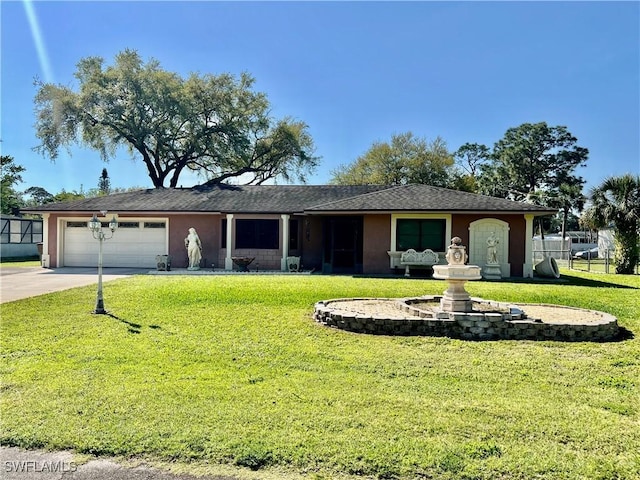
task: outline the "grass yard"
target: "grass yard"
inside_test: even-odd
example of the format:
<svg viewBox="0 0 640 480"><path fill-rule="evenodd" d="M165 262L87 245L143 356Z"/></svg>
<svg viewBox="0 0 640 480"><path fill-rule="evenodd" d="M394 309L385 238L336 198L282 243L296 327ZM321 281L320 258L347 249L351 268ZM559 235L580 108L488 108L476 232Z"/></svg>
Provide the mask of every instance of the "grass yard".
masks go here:
<svg viewBox="0 0 640 480"><path fill-rule="evenodd" d="M575 270L588 272L595 273L607 273L614 274L616 270L616 266L613 260L609 260L608 265L606 259L594 259L590 260L572 259L572 268ZM640 270L637 265L634 271L636 275Z"/></svg>
<svg viewBox="0 0 640 480"><path fill-rule="evenodd" d="M0 258L0 265L7 267L31 267L42 266L38 256L33 257L27 257L5 258Z"/></svg>
<svg viewBox="0 0 640 480"><path fill-rule="evenodd" d="M407 279L374 279L328 276L138 276L105 284L105 304L115 317L91 314L96 287L81 288L1 305L1 444L28 448L71 449L81 453L132 458L198 474L219 473L232 465L237 476L274 475L278 478L483 479L640 479L640 276L598 275L564 271L564 283L524 282L470 282L467 290L474 296L506 301L556 303L606 311L616 316L627 332L624 340L610 343L571 343L520 341L470 342L441 338L369 336L328 329L311 320L314 301L340 297L396 297L443 293L444 281Z"/></svg>

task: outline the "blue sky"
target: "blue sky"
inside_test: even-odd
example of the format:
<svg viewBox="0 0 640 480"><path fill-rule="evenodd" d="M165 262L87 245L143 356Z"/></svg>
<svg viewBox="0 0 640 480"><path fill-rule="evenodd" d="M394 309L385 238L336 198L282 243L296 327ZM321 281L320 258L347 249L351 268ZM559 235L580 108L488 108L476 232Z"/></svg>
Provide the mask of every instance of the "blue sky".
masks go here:
<svg viewBox="0 0 640 480"><path fill-rule="evenodd" d="M510 127L543 121L551 125L564 125L590 153L588 166L578 172L591 188L610 175L640 172L640 2L113 2L42 2L4 1L0 4L1 26L1 154L10 155L26 168L20 190L39 185L51 193L96 188L103 166L108 169L112 187L153 186L143 165L123 151L107 165L93 151L75 147L69 156L63 150L55 164L31 150L38 142L34 135L33 78L74 86L75 63L85 56L102 56L108 64L124 48L136 49L144 59L156 58L165 69L187 76L190 72L239 74L245 70L256 78L255 89L267 93L274 117L291 116L308 124L322 163L308 183L326 184L337 165L351 163L375 142L389 140L393 134L409 132L429 140L442 136L452 152L467 141L494 145ZM184 178L183 186L191 186L196 178Z"/></svg>

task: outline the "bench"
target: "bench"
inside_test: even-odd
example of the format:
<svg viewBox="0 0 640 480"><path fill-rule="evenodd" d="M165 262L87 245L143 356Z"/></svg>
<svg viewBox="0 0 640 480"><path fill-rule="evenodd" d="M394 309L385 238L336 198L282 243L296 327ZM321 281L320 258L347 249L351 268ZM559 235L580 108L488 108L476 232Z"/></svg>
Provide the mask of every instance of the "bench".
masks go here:
<svg viewBox="0 0 640 480"><path fill-rule="evenodd" d="M439 258L437 253L429 249L419 252L413 249L409 249L402 253L400 259L400 264L405 266L405 276L410 277L410 267L415 266L426 266L430 267L439 263Z"/></svg>

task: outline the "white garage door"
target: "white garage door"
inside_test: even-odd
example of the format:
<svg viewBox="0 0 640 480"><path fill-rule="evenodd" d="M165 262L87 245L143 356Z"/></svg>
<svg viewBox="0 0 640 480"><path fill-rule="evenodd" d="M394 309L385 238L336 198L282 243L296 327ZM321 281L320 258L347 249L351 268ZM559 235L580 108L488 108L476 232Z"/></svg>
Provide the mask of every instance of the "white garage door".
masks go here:
<svg viewBox="0 0 640 480"><path fill-rule="evenodd" d="M156 255L167 253L166 221L127 221L119 222L119 226L111 239L103 241L103 267L123 267L156 268ZM79 267L96 266L98 261L99 241L93 238L91 231L87 228L87 222L67 221L64 230L64 245L63 260L64 266L74 266ZM108 223L104 222L103 231L109 235Z"/></svg>

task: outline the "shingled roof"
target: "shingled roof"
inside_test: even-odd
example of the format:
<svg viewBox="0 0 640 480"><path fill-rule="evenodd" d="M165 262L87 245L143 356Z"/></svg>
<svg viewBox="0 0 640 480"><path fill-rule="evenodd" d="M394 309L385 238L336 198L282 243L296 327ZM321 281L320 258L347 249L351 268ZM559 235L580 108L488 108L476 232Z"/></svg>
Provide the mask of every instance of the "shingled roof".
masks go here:
<svg viewBox="0 0 640 480"><path fill-rule="evenodd" d="M242 186L218 185L207 187L196 187L184 189L149 189L57 203L52 203L21 210L26 213L69 212L93 212L102 210L143 213L166 212L277 213L386 212L401 211L462 212L489 212L547 214L556 212L547 208L524 203L425 185L383 186L372 185L352 186L328 185L276 185Z"/></svg>
<svg viewBox="0 0 640 480"><path fill-rule="evenodd" d="M384 186L292 185L271 185L249 186L215 185L217 186L169 189L165 188L141 190L104 196L81 199L66 202L52 203L21 210L28 213L43 212L91 212L103 210L126 212L144 212L148 213L173 211L180 212L260 213L300 213L310 206L332 202L388 188Z"/></svg>
<svg viewBox="0 0 640 480"><path fill-rule="evenodd" d="M367 211L376 212L409 211L452 212L528 212L542 214L557 212L548 208L522 202L517 202L504 199L427 185L402 185L388 188L307 208L308 212L344 212Z"/></svg>

